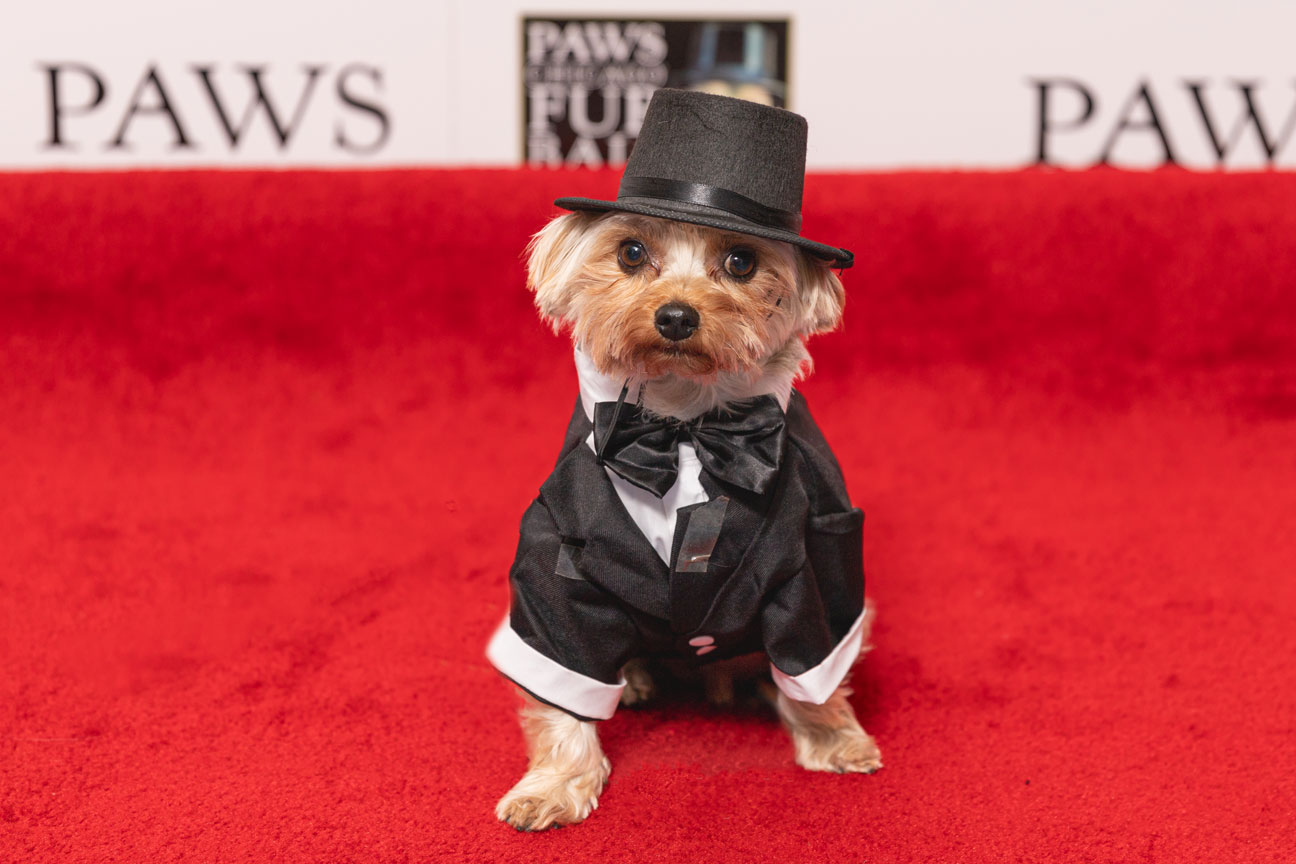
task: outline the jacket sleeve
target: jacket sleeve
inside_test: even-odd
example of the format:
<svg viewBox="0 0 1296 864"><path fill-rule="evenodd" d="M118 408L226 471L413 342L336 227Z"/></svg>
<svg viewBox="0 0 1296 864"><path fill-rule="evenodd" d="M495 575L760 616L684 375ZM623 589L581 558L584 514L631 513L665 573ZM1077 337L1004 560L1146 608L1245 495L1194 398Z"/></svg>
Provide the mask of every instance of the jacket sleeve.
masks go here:
<svg viewBox="0 0 1296 864"><path fill-rule="evenodd" d="M794 429L793 439L809 509L804 535L807 562L832 631L838 639L853 625L863 610L865 580L862 549L864 513L851 504L840 466L819 429L810 416L803 400L798 399L798 404L789 419Z"/></svg>
<svg viewBox="0 0 1296 864"><path fill-rule="evenodd" d="M537 698L583 719L606 719L614 714L625 682L619 672L636 647L637 631L632 621L611 595L585 577L582 568L583 541L561 536L546 505L537 498L523 517L517 554L509 576L511 595L510 613L488 645L487 656L499 671Z"/></svg>
<svg viewBox="0 0 1296 864"><path fill-rule="evenodd" d="M808 506L804 527L805 563L801 571L768 598L762 612L762 632L775 683L788 697L821 705L845 679L861 649L866 633L862 539L864 513L850 504L838 464L803 407L794 439L799 480L804 484Z"/></svg>

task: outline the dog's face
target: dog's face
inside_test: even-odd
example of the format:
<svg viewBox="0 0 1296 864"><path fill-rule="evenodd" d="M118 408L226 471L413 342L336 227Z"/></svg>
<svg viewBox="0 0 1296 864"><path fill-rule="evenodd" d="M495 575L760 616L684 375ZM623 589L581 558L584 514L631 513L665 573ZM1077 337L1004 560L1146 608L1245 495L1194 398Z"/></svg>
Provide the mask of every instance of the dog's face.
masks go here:
<svg viewBox="0 0 1296 864"><path fill-rule="evenodd" d="M529 288L534 291L540 314L558 329L570 326L574 339L604 374L655 378L666 375L708 380L723 372L752 373L790 341L834 328L840 321L844 297L843 286L827 264L789 244L675 221L624 213L599 214L573 213L556 218L533 238L529 251Z"/></svg>

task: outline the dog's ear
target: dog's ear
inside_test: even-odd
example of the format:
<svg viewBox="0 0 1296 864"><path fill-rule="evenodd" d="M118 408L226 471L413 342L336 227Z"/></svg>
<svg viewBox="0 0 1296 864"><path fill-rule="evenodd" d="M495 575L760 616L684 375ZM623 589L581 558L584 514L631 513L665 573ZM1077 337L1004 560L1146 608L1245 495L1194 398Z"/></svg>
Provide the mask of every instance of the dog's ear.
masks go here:
<svg viewBox="0 0 1296 864"><path fill-rule="evenodd" d="M571 299L569 285L581 266L589 226L597 219L597 215L583 212L573 212L555 218L531 238L527 251L528 273L527 287L535 294L535 303L541 315L558 330L568 310Z"/></svg>
<svg viewBox="0 0 1296 864"><path fill-rule="evenodd" d="M833 330L840 324L845 300L844 288L837 274L833 272L831 264L806 252L799 252L798 257L797 276L799 305L801 312L798 330L806 336Z"/></svg>

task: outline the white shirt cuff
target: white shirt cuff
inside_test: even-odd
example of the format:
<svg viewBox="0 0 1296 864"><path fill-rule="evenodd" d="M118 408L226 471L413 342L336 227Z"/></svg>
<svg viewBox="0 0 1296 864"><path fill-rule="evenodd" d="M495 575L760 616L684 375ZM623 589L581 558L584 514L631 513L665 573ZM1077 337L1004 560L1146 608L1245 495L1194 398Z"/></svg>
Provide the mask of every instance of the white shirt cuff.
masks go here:
<svg viewBox="0 0 1296 864"><path fill-rule="evenodd" d="M863 643L866 612L862 611L843 638L824 660L817 665L795 676L791 676L781 671L771 663L771 670L774 683L787 697L799 701L823 705L846 677L859 654Z"/></svg>
<svg viewBox="0 0 1296 864"><path fill-rule="evenodd" d="M527 644L512 628L507 615L488 644L486 656L500 672L537 697L581 717L592 719L608 719L616 712L626 682L623 676L616 684L607 684L569 669Z"/></svg>

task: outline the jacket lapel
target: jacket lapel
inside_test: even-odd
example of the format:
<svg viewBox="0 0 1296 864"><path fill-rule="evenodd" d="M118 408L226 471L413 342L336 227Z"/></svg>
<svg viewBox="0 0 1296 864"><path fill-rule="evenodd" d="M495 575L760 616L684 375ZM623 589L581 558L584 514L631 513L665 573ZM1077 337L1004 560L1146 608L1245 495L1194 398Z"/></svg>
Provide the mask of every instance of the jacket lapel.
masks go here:
<svg viewBox="0 0 1296 864"><path fill-rule="evenodd" d="M750 628L764 596L784 581L796 575L804 565L805 555L803 531L808 510L808 499L795 465L797 458L795 448L789 446L784 454L780 471L771 496L754 533L743 532L746 536L729 536L735 543L730 549L741 548L730 568L725 561L716 562L722 569L714 575L721 577L719 584L711 587L709 604L691 618L697 623L685 632L704 632L717 638L737 636ZM672 574L678 578L689 574Z"/></svg>
<svg viewBox="0 0 1296 864"><path fill-rule="evenodd" d="M591 430L591 425L578 401L564 444L564 450L553 472L540 489L540 498L548 508L563 539L583 547L581 562L582 575L632 607L659 618L669 619L668 569L626 511L605 471L585 442Z"/></svg>

